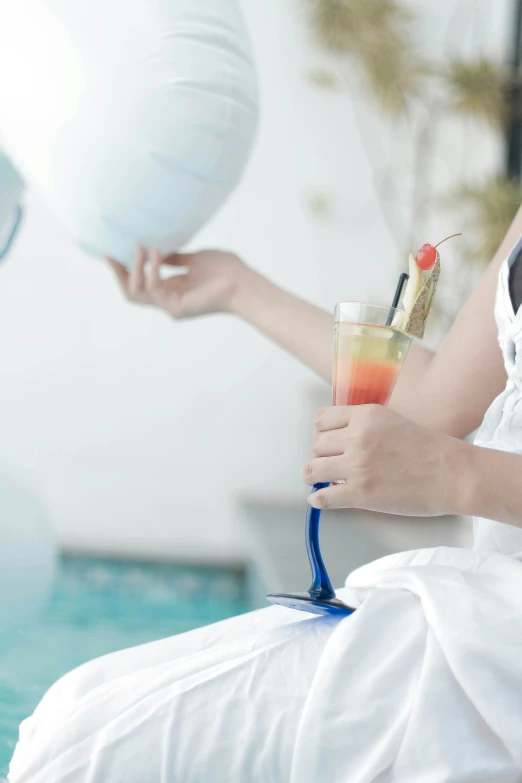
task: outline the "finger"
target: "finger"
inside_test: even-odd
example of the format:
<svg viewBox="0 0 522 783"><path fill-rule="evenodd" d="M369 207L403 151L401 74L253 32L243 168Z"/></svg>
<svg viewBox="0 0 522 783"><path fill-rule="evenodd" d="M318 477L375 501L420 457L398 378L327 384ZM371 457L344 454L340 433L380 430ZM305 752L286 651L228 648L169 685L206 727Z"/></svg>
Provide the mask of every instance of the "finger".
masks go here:
<svg viewBox="0 0 522 783"><path fill-rule="evenodd" d="M346 479L346 471L345 460L338 456L333 457L323 457L312 460L305 464L302 473L302 477L306 484L313 485L317 483L337 481L341 481Z"/></svg>
<svg viewBox="0 0 522 783"><path fill-rule="evenodd" d="M143 292L145 284L145 266L147 259L147 253L144 247L140 246L137 246L133 263L129 277L129 292L131 296L135 297Z"/></svg>
<svg viewBox="0 0 522 783"><path fill-rule="evenodd" d="M313 493L308 496L307 500L309 504L315 508L322 509L328 509L349 508L353 507L351 500L349 488L343 484L336 484Z"/></svg>
<svg viewBox="0 0 522 783"><path fill-rule="evenodd" d="M162 280L161 281L160 271L163 261L163 257L158 248L153 248L151 252L149 273L147 281L147 289L153 294L157 295L160 291Z"/></svg>
<svg viewBox="0 0 522 783"><path fill-rule="evenodd" d="M315 437L312 448L313 452L316 457L321 457L340 456L344 451L344 444L345 438L341 438L343 434L342 430L329 430L331 431L319 432Z"/></svg>
<svg viewBox="0 0 522 783"><path fill-rule="evenodd" d="M353 415L353 407L345 406L334 406L322 410L317 414L315 419L314 424L318 432L323 432L348 426L349 423Z"/></svg>
<svg viewBox="0 0 522 783"><path fill-rule="evenodd" d="M126 296L128 292L128 286L129 274L126 268L121 264L114 259L106 255L106 260L114 272L116 276L118 282L121 288Z"/></svg>
<svg viewBox="0 0 522 783"><path fill-rule="evenodd" d="M166 279L162 279L160 273L161 266L164 262L163 256L158 249L154 249L151 253L151 260L149 273L147 281L147 288L152 302L166 309L175 318L182 317L185 313L183 312L184 298L187 291L187 284L188 276L185 274L177 274Z"/></svg>

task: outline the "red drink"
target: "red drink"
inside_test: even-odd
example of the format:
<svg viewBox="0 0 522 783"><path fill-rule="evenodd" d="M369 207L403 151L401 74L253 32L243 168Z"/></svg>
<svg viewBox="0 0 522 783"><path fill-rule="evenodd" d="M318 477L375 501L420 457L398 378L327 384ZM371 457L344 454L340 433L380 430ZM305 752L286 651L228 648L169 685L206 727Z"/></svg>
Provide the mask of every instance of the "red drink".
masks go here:
<svg viewBox="0 0 522 783"><path fill-rule="evenodd" d="M363 324L347 322L335 322L335 341L333 383L333 405L387 404L392 392L410 343L411 338L391 326Z"/></svg>

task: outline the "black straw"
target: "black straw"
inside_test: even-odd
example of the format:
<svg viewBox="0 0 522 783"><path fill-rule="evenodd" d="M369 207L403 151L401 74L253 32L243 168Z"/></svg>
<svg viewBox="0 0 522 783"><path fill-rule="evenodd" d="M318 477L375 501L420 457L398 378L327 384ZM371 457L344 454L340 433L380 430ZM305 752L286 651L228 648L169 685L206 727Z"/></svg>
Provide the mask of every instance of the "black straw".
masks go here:
<svg viewBox="0 0 522 783"><path fill-rule="evenodd" d="M409 278L409 274L405 273L402 273L399 278L399 279L395 293L391 307L395 309L398 307L404 286L404 285ZM386 325L391 325L393 320L393 312L390 312L387 320Z"/></svg>

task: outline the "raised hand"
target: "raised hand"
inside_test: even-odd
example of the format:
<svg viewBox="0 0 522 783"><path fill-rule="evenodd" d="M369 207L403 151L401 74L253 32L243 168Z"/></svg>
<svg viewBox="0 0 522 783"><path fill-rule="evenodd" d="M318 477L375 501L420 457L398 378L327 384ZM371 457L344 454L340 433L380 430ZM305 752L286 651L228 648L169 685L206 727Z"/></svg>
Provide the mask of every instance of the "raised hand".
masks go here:
<svg viewBox="0 0 522 783"><path fill-rule="evenodd" d="M127 299L136 303L156 306L177 319L187 318L210 313L231 311L234 297L243 278L248 276L250 269L233 253L214 250L207 250L195 253L175 253L164 258L157 248L152 250L149 258L146 250L142 247L137 247L134 263L130 271L114 259L107 258ZM180 273L166 277L161 275L161 269L163 265L180 268Z"/></svg>

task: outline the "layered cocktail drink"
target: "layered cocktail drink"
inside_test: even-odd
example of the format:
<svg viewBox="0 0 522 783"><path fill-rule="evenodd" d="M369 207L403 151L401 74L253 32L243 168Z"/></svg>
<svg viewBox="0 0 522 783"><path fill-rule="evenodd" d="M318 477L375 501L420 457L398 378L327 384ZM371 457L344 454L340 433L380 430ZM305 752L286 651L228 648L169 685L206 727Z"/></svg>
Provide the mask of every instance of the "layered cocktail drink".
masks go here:
<svg viewBox="0 0 522 783"><path fill-rule="evenodd" d="M333 386L333 405L387 404L390 397L411 343L412 338L393 325L400 320L401 313L394 308L351 302L338 305L335 309Z"/></svg>

